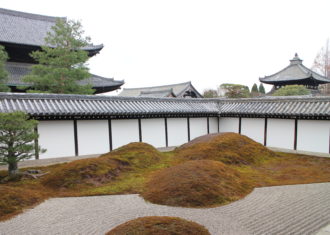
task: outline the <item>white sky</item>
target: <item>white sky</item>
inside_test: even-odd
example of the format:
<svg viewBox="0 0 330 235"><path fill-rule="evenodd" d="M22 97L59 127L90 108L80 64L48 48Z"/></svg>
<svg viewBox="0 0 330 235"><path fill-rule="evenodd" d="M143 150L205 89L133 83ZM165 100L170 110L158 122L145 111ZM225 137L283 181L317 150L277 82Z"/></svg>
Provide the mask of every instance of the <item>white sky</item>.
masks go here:
<svg viewBox="0 0 330 235"><path fill-rule="evenodd" d="M215 88L222 83L235 83L244 84L250 87L255 83L259 83L258 78L275 73L289 64L296 51L307 67L311 67L315 57L330 35L330 0L200 0L96 0L92 1L62 0L51 1L39 0L0 0L0 7L15 10L51 16L64 16L70 19L81 20L87 35L91 36L93 44L104 44L104 48L101 53L89 61L90 72L107 77L113 77L117 80L125 80L124 88L161 85L191 81L200 92L207 88Z"/></svg>

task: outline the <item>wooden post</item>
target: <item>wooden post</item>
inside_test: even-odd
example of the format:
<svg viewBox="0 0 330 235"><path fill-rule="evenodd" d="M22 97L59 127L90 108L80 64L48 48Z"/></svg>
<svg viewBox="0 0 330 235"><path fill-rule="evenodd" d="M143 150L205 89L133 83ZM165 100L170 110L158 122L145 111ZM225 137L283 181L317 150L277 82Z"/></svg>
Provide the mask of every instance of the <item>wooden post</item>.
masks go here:
<svg viewBox="0 0 330 235"><path fill-rule="evenodd" d="M268 120L266 116L264 126L264 146L267 146L267 130Z"/></svg>
<svg viewBox="0 0 330 235"><path fill-rule="evenodd" d="M166 147L168 147L168 128L167 123L167 119L165 116L164 120L165 124L165 135Z"/></svg>
<svg viewBox="0 0 330 235"><path fill-rule="evenodd" d="M298 120L296 117L295 121L294 130L294 150L297 150L297 141L298 127Z"/></svg>
<svg viewBox="0 0 330 235"><path fill-rule="evenodd" d="M239 134L241 134L241 117L239 117Z"/></svg>
<svg viewBox="0 0 330 235"><path fill-rule="evenodd" d="M190 120L188 116L187 119L187 125L188 129L187 127L188 131L188 143L190 140Z"/></svg>
<svg viewBox="0 0 330 235"><path fill-rule="evenodd" d="M78 138L77 122L77 120L75 120L73 121L74 127L74 135L75 151L75 156L78 156L79 154Z"/></svg>
<svg viewBox="0 0 330 235"><path fill-rule="evenodd" d="M139 142L142 142L142 129L141 124L141 120L139 117L138 121L139 131Z"/></svg>
<svg viewBox="0 0 330 235"><path fill-rule="evenodd" d="M108 127L109 141L109 148L111 152L113 150L112 141L112 124L111 119L108 119Z"/></svg>
<svg viewBox="0 0 330 235"><path fill-rule="evenodd" d="M210 132L209 123L209 117L207 117L207 134L211 133Z"/></svg>
<svg viewBox="0 0 330 235"><path fill-rule="evenodd" d="M39 158L39 140L38 142L39 136L37 139L36 138L34 142L35 146L35 159L38 160ZM37 125L34 129L34 131L37 135L38 133L38 129Z"/></svg>

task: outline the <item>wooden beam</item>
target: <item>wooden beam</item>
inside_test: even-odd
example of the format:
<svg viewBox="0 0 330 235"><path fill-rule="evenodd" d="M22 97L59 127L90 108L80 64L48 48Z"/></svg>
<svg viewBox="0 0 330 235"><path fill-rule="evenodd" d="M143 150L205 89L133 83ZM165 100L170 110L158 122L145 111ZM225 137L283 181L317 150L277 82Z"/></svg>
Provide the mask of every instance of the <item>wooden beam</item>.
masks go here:
<svg viewBox="0 0 330 235"><path fill-rule="evenodd" d="M240 135L241 133L241 117L239 117L239 130L238 131Z"/></svg>
<svg viewBox="0 0 330 235"><path fill-rule="evenodd" d="M39 135L38 138L36 138L34 142L35 146L35 159L38 160L39 158ZM38 127L37 125L34 129L34 131L37 135L38 133Z"/></svg>
<svg viewBox="0 0 330 235"><path fill-rule="evenodd" d="M298 119L295 119L294 130L294 150L297 150L297 141L298 127Z"/></svg>
<svg viewBox="0 0 330 235"><path fill-rule="evenodd" d="M73 120L74 128L74 136L75 152L75 156L78 156L79 154L78 138L77 122L77 120Z"/></svg>
<svg viewBox="0 0 330 235"><path fill-rule="evenodd" d="M187 122L188 136L188 143L190 140L190 119L191 118L187 117Z"/></svg>
<svg viewBox="0 0 330 235"><path fill-rule="evenodd" d="M108 119L108 127L109 141L109 148L111 152L113 150L112 137L112 124L111 119Z"/></svg>
<svg viewBox="0 0 330 235"><path fill-rule="evenodd" d="M264 146L267 146L267 132L268 120L269 119L265 118L264 129Z"/></svg>
<svg viewBox="0 0 330 235"><path fill-rule="evenodd" d="M142 142L142 133L141 120L142 119L138 118L139 133L139 142Z"/></svg>
<svg viewBox="0 0 330 235"><path fill-rule="evenodd" d="M167 118L164 118L165 126L165 135L166 147L168 147L168 129L167 122Z"/></svg>

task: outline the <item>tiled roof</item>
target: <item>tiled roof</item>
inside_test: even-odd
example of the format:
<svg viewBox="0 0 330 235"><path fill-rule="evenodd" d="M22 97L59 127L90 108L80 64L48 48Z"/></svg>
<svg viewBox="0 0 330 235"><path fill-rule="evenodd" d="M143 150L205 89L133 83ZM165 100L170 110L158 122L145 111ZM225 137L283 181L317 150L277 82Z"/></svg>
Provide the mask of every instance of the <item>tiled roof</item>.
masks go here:
<svg viewBox="0 0 330 235"><path fill-rule="evenodd" d="M27 75L30 71L30 66L31 68L32 64L24 63L11 62L7 62L6 64L6 68L9 73L9 79L7 83L10 86L24 86L29 85L22 81L23 76ZM104 87L116 87L116 88L124 84L124 82L122 81L115 80L112 78L106 78L92 74L91 73L91 77L87 79L77 82L82 85L92 84L93 88Z"/></svg>
<svg viewBox="0 0 330 235"><path fill-rule="evenodd" d="M45 45L44 39L49 31L50 31L52 26L55 25L57 19L67 19L63 17L54 17L34 14L16 11L0 8L0 42L29 45L34 46L40 46ZM82 49L89 51L90 50L101 50L103 47L103 45L88 45Z"/></svg>
<svg viewBox="0 0 330 235"><path fill-rule="evenodd" d="M171 89L172 89L173 93L176 97L183 97L184 94L187 90L192 89L198 94L196 94L199 98L203 97L198 92L192 85L190 81L188 82L176 84L171 84L167 85L150 87L132 88L124 88L122 92L118 95L121 96L132 97L136 97L141 96L141 93L149 93L154 92L158 93L162 91L167 91Z"/></svg>
<svg viewBox="0 0 330 235"><path fill-rule="evenodd" d="M232 99L224 100L220 101L220 114L224 116L248 116L271 117L291 117L320 118L330 118L330 97L322 97L300 96L294 96L290 97L267 97L251 99Z"/></svg>
<svg viewBox="0 0 330 235"><path fill-rule="evenodd" d="M289 61L291 62L289 66L288 66L282 70L272 75L263 77L265 78L263 78L258 79L262 82L265 83L273 84L278 82L295 81L304 80L310 78L316 80L320 83L329 83L330 79L319 74L309 69L302 64L302 60L299 58L297 54L296 55L292 60Z"/></svg>
<svg viewBox="0 0 330 235"><path fill-rule="evenodd" d="M225 116L270 117L281 117L321 119L330 119L330 97L269 97L249 99L191 99L163 98L131 97L96 96L76 95L36 94L0 93L0 112L24 111L35 117L44 118L88 118L121 117L129 118L138 117L155 117L162 116L166 117L181 116Z"/></svg>
<svg viewBox="0 0 330 235"><path fill-rule="evenodd" d="M100 117L109 116L119 117L136 116L155 116L159 115L168 116L180 116L189 114L196 115L211 115L216 116L218 113L218 105L217 101L213 101L201 99L181 99L165 98L161 99L153 98L146 98L142 97L138 98L102 96L74 95L41 94L0 93L0 112L24 111L28 113L32 116L45 117L53 117L74 116L78 117L82 116L87 117L96 116Z"/></svg>

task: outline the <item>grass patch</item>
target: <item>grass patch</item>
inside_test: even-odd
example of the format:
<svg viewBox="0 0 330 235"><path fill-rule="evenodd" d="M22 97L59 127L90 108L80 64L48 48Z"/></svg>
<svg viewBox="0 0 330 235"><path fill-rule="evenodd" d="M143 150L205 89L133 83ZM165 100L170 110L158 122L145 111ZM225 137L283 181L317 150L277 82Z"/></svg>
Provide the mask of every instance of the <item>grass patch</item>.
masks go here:
<svg viewBox="0 0 330 235"><path fill-rule="evenodd" d="M127 222L116 227L107 233L105 235L143 235L188 235L211 235L206 228L194 222L182 219L177 217L157 216L151 216L149 217L141 217Z"/></svg>
<svg viewBox="0 0 330 235"><path fill-rule="evenodd" d="M233 133L222 133L222 134L202 136L197 138L175 150L176 157L179 161L194 160L200 160L204 159L220 161L226 164L245 165L257 164L261 163L266 160L276 156L276 154L262 145L245 136Z"/></svg>

